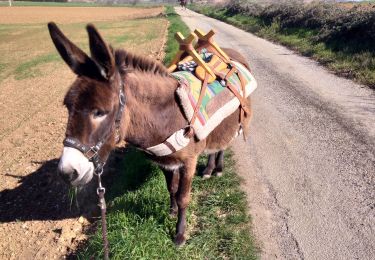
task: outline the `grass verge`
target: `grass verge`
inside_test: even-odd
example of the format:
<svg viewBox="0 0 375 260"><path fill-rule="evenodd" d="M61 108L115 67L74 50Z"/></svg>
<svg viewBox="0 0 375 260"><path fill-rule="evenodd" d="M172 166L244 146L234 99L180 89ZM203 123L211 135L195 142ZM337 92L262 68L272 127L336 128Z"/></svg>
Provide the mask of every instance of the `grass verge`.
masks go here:
<svg viewBox="0 0 375 260"><path fill-rule="evenodd" d="M173 7L171 6L166 6L166 15L169 21L170 25L168 29L167 41L167 45L165 50L166 54L164 60L164 64L169 64L172 60L175 54L178 50L179 49L179 45L175 39L175 34L176 32L180 32L184 35L186 35L190 33L190 31L186 24L182 22L182 21L179 15L175 12Z"/></svg>
<svg viewBox="0 0 375 260"><path fill-rule="evenodd" d="M247 211L245 196L243 192L239 190L240 181L235 171L231 153L227 152L225 161L226 165L224 177L203 181L199 176L194 179L192 200L189 209L188 219L189 239L186 245L180 248L175 247L172 241L174 235L176 219L170 217L168 213L169 207L169 197L166 187L164 177L158 167L145 159L141 152L130 150L125 156L122 166L123 171L120 176L116 176L116 182L109 190L108 198L109 202L109 209L107 217L108 225L108 234L110 245L111 259L256 259L256 251L253 240L250 235L250 221ZM90 238L86 249L79 254L78 259L102 258L102 244L100 227L97 232ZM203 168L206 158L201 156L198 168Z"/></svg>
<svg viewBox="0 0 375 260"><path fill-rule="evenodd" d="M247 210L245 194L240 190L240 179L235 173L234 163L230 152L226 152L224 176L220 178L214 178L204 181L199 177L195 178L193 183L192 200L189 206L188 215L188 241L186 245L180 248L175 247L172 241L175 231L176 219L169 217L169 198L163 174L156 165L146 160L141 152L134 150L129 150L126 154L120 168L121 173L109 190L107 198L109 205L107 218L108 224L108 234L110 245L111 259L256 259L257 251L250 233L250 219ZM167 13L170 24L167 46L167 55L164 61L168 63L171 58L171 53L175 53L178 47L173 37L175 31L180 31L185 35L189 30L174 12L172 7L167 7ZM100 228L90 237L87 247L79 253L78 259L102 258L103 254L102 250L101 229ZM200 157L198 169L202 169L206 161L206 157Z"/></svg>
<svg viewBox="0 0 375 260"><path fill-rule="evenodd" d="M281 24L281 20L277 18L265 20L260 16L238 13L234 13L225 7L191 5L191 9L203 14L228 23L262 37L282 44L300 53L305 56L311 57L327 67L338 75L344 76L375 89L375 54L372 48L363 48L364 43L358 43L354 38L350 41L335 40L325 41L321 40L322 36L321 30L295 26L288 27Z"/></svg>

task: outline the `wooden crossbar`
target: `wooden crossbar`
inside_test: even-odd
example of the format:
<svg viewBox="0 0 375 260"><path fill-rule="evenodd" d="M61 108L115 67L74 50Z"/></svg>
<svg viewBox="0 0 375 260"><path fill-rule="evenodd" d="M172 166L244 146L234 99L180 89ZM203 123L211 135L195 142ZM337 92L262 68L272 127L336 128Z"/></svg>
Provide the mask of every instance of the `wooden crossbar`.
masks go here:
<svg viewBox="0 0 375 260"><path fill-rule="evenodd" d="M177 32L175 36L175 37L178 42L180 46L179 50L174 58L171 63L171 64L168 69L169 72L173 72L177 67L177 64L180 60L183 54L187 53L187 55L191 56L193 60L198 64L196 65L202 66L206 72L210 74L211 76L216 78L215 74L214 73L203 60L199 54L196 51L193 45L193 41L197 38L196 34L193 32L186 38L179 32Z"/></svg>
<svg viewBox="0 0 375 260"><path fill-rule="evenodd" d="M224 61L225 62L229 63L230 61L230 59L226 53L220 48L216 42L214 42L213 37L215 35L215 31L214 30L210 30L207 34L203 34L205 33L199 29L195 29L194 33L198 36L198 42L196 47L198 47L203 46L207 44L211 46L221 57Z"/></svg>

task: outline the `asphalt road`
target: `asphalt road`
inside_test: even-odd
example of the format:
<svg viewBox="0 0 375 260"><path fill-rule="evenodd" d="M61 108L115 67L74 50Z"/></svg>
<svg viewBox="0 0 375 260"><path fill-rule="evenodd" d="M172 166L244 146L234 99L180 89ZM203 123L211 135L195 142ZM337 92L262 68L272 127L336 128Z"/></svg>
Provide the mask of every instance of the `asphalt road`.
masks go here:
<svg viewBox="0 0 375 260"><path fill-rule="evenodd" d="M375 259L375 91L341 78L335 76L311 60L297 55L284 47L271 43L234 27L188 10L176 9L191 29L199 28L206 31L212 28L217 31L216 41L222 46L238 50L245 55L258 82L258 88L253 95L253 103L254 115L251 127L251 136L246 143L239 138L233 146L238 164L238 172L244 179L243 187L248 196L250 211L253 218L254 232L262 252L262 259Z"/></svg>

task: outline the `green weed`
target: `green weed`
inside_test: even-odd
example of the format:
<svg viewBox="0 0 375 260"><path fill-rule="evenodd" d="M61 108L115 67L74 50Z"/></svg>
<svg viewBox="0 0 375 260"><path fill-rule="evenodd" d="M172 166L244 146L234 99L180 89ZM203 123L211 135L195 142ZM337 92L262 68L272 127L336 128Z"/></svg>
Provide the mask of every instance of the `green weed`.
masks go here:
<svg viewBox="0 0 375 260"><path fill-rule="evenodd" d="M175 12L172 6L167 6L166 9L166 15L170 23L170 26L168 30L167 42L167 46L165 50L166 54L164 60L164 64L169 64L173 58L175 54L179 48L179 46L177 42L174 37L176 32L180 32L185 36L190 33L190 31L188 27L184 24L180 18Z"/></svg>
<svg viewBox="0 0 375 260"><path fill-rule="evenodd" d="M57 62L61 60L59 55L55 53L51 54L49 54L36 57L29 61L22 63L16 67L15 72L14 70L15 78L18 80L39 76L43 73L42 72L38 66L44 64L53 62Z"/></svg>
<svg viewBox="0 0 375 260"><path fill-rule="evenodd" d="M69 187L68 193L69 205L71 211L74 205L77 208L79 208L78 198L77 197L78 191L77 187L71 187L73 186Z"/></svg>

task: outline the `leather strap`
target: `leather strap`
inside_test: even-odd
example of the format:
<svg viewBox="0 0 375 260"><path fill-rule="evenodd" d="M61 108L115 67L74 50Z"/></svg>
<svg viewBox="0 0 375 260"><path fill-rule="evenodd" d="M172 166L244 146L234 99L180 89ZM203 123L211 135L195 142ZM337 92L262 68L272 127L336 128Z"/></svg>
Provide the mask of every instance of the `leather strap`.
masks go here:
<svg viewBox="0 0 375 260"><path fill-rule="evenodd" d="M171 143L170 144L167 140L163 142L171 151L173 153L177 151Z"/></svg>
<svg viewBox="0 0 375 260"><path fill-rule="evenodd" d="M225 77L227 87L229 88L232 93L236 96L240 103L240 110L239 121L242 126L243 119L244 121L245 114L249 114L250 112L246 104L246 99L244 98L245 94L245 82L241 73L240 74L234 65ZM242 93L242 97L239 92L228 80L235 72L238 76L240 81Z"/></svg>
<svg viewBox="0 0 375 260"><path fill-rule="evenodd" d="M80 151L84 154L86 154L90 149L90 147L86 145L81 143L76 138L68 137L64 139L63 143L65 147L69 147L74 148Z"/></svg>
<svg viewBox="0 0 375 260"><path fill-rule="evenodd" d="M242 90L243 96L247 96L244 94L246 94L245 91L246 91L245 87L246 81L243 76L242 73L237 73L238 76L240 81Z"/></svg>
<svg viewBox="0 0 375 260"><path fill-rule="evenodd" d="M106 208L105 193L105 189L98 189L97 193L99 198L99 206L101 210L102 232L103 247L104 253L104 260L109 260L109 246L107 229L106 212Z"/></svg>
<svg viewBox="0 0 375 260"><path fill-rule="evenodd" d="M243 109L246 114L250 113L250 112L247 106L246 105L246 101L237 90L231 83L227 82L227 86L231 91L237 98L240 102L241 109Z"/></svg>
<svg viewBox="0 0 375 260"><path fill-rule="evenodd" d="M105 162L102 161L98 153L104 143L100 141L95 145L91 147L84 144L79 141L78 139L70 137L68 137L64 139L63 143L65 147L69 147L74 148L78 150L83 153L86 158L90 161L93 162L95 169L99 170L104 167Z"/></svg>
<svg viewBox="0 0 375 260"><path fill-rule="evenodd" d="M250 112L246 104L246 101L244 97L245 95L245 81L241 73L239 73L235 66L232 66L231 70L225 75L225 78L227 86L231 91L237 98L240 102L240 119L239 117L240 124L242 124L245 114L249 114ZM230 83L228 79L234 74L235 72L238 76L241 84L242 96L240 94L236 88Z"/></svg>
<svg viewBox="0 0 375 260"><path fill-rule="evenodd" d="M242 92L242 96L245 97L246 95L245 90L246 92L245 85L246 81L245 80L243 77L242 73L237 73L238 76L241 84ZM241 109L240 114L240 120L241 124L242 124L245 114L245 110L243 109ZM244 137L245 139L245 134Z"/></svg>
<svg viewBox="0 0 375 260"><path fill-rule="evenodd" d="M119 92L119 108L116 115L115 121L116 127L119 127L121 120L125 105L126 99L121 85L121 88Z"/></svg>
<svg viewBox="0 0 375 260"><path fill-rule="evenodd" d="M199 110L203 99L203 97L206 91L208 83L209 75L206 71L204 82L203 80L203 82L200 93L196 106L194 110L194 112L192 118L190 122L190 125L193 126L197 116Z"/></svg>
<svg viewBox="0 0 375 260"><path fill-rule="evenodd" d="M229 72L225 75L225 76L224 78L227 82L229 78L236 72L236 68L234 67L232 67Z"/></svg>
<svg viewBox="0 0 375 260"><path fill-rule="evenodd" d="M209 74L206 71L205 76L204 81L203 81L199 97L195 107L193 115L189 123L189 127L185 135L185 136L190 138L193 137L194 133L194 124L199 110L208 85Z"/></svg>

